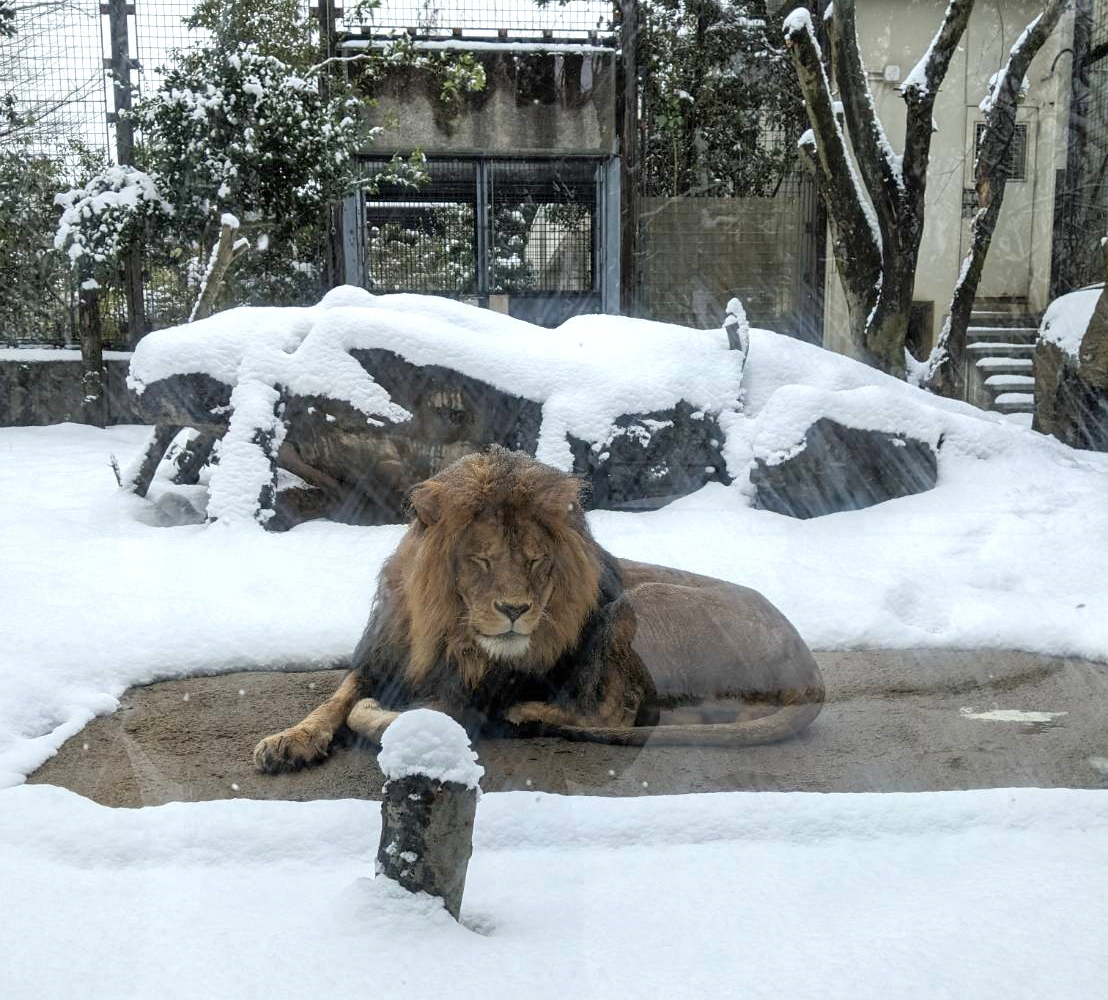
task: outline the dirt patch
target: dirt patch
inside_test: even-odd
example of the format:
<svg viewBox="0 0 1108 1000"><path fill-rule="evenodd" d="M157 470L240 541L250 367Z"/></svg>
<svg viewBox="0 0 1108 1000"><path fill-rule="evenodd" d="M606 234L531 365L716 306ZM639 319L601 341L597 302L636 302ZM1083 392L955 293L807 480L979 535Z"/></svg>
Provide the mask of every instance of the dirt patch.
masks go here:
<svg viewBox="0 0 1108 1000"><path fill-rule="evenodd" d="M817 653L828 683L829 702L812 728L798 739L771 746L734 749L686 747L618 747L547 740L483 740L477 749L487 773L481 785L486 791L531 790L571 794L633 795L736 790L823 791L914 791L990 787L1108 787L1108 774L1089 763L1108 756L1108 729L1104 723L1108 692L1108 665L1007 651L871 651ZM158 683L129 689L115 714L96 719L27 780L60 785L107 805L130 806L239 797L272 799L379 798L383 781L372 746L338 746L324 764L293 774L269 776L255 773L250 755L257 740L300 719L336 688L344 672L330 670L300 673L239 673ZM962 714L962 708L997 708L1066 713L1048 728L1031 723L974 721Z"/></svg>

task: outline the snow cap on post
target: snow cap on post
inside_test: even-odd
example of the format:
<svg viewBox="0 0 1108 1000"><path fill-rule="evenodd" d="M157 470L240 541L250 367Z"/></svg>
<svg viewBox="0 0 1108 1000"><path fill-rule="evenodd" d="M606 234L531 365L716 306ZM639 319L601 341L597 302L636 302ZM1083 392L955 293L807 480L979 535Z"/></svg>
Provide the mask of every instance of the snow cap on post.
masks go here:
<svg viewBox="0 0 1108 1000"><path fill-rule="evenodd" d="M484 772L470 746L466 731L446 714L426 709L416 709L402 714L384 731L378 763L386 778L382 808L381 836L376 861L376 873L394 881L410 892L422 892L441 898L448 913L458 919L472 847L472 837L479 781Z"/></svg>
<svg viewBox="0 0 1108 1000"><path fill-rule="evenodd" d="M484 771L470 745L469 738L462 726L443 713L427 709L415 709L402 714L384 731L377 763L388 781L416 775L420 775L442 782L453 782L475 790Z"/></svg>

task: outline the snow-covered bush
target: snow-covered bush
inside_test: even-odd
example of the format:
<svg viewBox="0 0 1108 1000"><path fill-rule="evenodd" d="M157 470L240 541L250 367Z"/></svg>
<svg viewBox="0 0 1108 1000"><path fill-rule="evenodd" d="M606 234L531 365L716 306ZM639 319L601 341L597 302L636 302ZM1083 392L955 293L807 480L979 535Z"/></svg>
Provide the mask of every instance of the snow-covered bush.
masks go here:
<svg viewBox="0 0 1108 1000"><path fill-rule="evenodd" d="M83 184L57 195L54 201L63 209L54 240L55 248L66 251L70 260L85 274L92 276L100 265L114 265L122 253L141 239L148 223L167 220L175 215L174 207L161 195L157 177L130 166L108 165Z"/></svg>
<svg viewBox="0 0 1108 1000"><path fill-rule="evenodd" d="M241 43L231 52L209 51L203 61L191 53L170 69L157 93L139 103L133 116L149 160L155 163L165 191L171 192L181 224L188 233L210 232L223 212L272 220L281 228L289 231L308 221L324 205L340 197L353 180L351 161L355 148L368 138L366 127L358 123L356 102L347 97L327 98L321 95L317 78L304 76L274 56L262 55L255 45Z"/></svg>

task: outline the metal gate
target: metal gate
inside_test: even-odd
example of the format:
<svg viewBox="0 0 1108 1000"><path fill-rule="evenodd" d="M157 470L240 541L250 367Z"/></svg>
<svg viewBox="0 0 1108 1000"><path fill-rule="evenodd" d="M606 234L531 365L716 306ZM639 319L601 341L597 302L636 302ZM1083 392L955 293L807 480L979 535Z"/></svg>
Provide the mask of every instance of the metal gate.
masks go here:
<svg viewBox="0 0 1108 1000"><path fill-rule="evenodd" d="M374 192L363 192L357 214L364 241L364 274L361 282L373 292L414 292L453 296L545 326L556 326L571 315L604 311L612 245L618 246L618 233L610 232L611 201L618 203L618 191L612 191L606 162L592 158L506 160L456 158L427 161L428 178L417 187L383 183ZM367 161L370 176L385 170L388 161Z"/></svg>

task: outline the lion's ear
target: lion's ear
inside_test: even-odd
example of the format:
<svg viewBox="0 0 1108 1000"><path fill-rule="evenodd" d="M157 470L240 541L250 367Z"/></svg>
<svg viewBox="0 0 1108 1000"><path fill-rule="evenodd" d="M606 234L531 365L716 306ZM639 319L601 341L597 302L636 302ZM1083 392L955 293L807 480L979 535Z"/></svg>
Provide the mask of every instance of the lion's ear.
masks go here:
<svg viewBox="0 0 1108 1000"><path fill-rule="evenodd" d="M551 515L559 519L567 514L571 515L580 510L582 504L583 482L576 477L567 476L560 480L556 487L550 491L548 498L550 505L549 511Z"/></svg>
<svg viewBox="0 0 1108 1000"><path fill-rule="evenodd" d="M411 506L419 520L426 526L430 526L436 523L441 515L441 485L435 481L427 480L415 486L412 490L410 496Z"/></svg>

